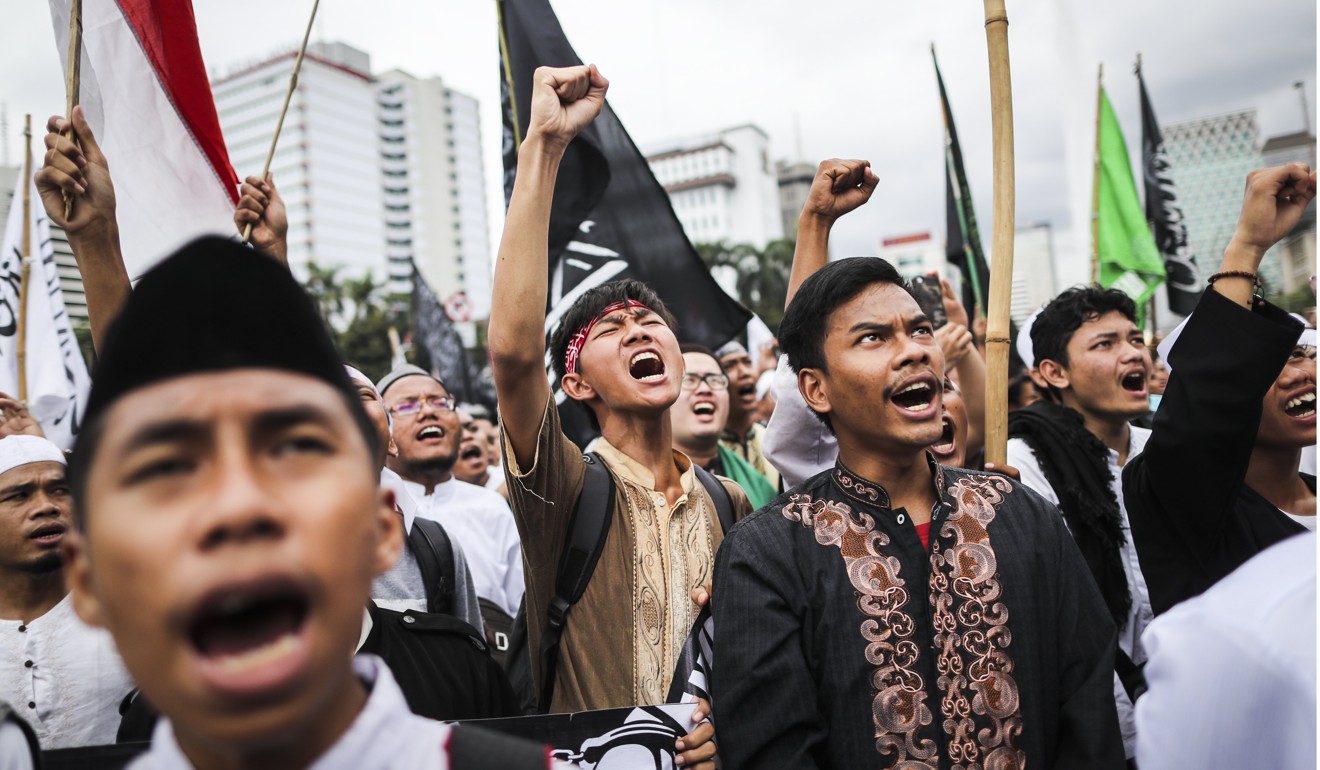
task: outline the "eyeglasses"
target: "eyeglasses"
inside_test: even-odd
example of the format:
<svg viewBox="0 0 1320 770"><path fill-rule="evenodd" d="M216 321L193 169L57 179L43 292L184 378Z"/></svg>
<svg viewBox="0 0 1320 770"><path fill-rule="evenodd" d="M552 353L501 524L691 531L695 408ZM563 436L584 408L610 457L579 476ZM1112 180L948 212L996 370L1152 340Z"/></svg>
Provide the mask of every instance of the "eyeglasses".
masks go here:
<svg viewBox="0 0 1320 770"><path fill-rule="evenodd" d="M727 390L729 383L728 377L720 373L710 373L703 375L692 374L690 373L684 375L681 381L682 388L689 390L694 390L702 383L704 383L713 390Z"/></svg>
<svg viewBox="0 0 1320 770"><path fill-rule="evenodd" d="M454 410L457 401L451 397L441 397L433 396L425 399L407 399L399 402L392 407L390 411L403 415L419 413L424 403L431 406L433 410L440 412Z"/></svg>

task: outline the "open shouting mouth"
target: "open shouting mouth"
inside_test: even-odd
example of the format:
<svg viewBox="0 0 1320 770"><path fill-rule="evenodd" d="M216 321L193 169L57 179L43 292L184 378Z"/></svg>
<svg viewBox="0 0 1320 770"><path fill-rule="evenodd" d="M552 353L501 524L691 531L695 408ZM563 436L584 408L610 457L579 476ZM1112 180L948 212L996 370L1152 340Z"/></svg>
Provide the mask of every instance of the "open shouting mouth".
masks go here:
<svg viewBox="0 0 1320 770"><path fill-rule="evenodd" d="M641 351L633 356L629 363L629 373L633 378L643 382L658 382L665 379L665 367L663 361L658 354L652 351Z"/></svg>
<svg viewBox="0 0 1320 770"><path fill-rule="evenodd" d="M211 592L198 604L187 625L187 637L196 655L201 659L203 676L216 689L235 695L262 695L286 685L298 672L307 656L306 623L310 607L309 597L297 582L279 577L271 577L226 586Z"/></svg>

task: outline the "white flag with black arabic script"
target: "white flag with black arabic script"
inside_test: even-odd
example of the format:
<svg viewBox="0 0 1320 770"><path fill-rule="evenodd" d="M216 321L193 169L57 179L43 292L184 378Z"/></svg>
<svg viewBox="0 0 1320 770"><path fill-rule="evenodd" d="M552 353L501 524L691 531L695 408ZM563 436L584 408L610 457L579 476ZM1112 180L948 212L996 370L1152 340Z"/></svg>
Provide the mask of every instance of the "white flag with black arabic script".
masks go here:
<svg viewBox="0 0 1320 770"><path fill-rule="evenodd" d="M23 254L23 183L30 185L31 203L31 258L27 295L27 313L25 317L27 401L30 414L39 422L48 439L63 449L71 448L80 427L90 386L90 377L70 324L59 281L49 223L33 181L20 175L9 212L0 259L0 392L18 398L18 313Z"/></svg>

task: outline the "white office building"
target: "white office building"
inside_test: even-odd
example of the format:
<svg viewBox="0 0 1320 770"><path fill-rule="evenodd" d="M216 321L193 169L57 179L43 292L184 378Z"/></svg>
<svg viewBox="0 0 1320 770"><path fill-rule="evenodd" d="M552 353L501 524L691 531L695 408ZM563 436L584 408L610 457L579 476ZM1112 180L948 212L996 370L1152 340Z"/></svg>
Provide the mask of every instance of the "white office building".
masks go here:
<svg viewBox="0 0 1320 770"><path fill-rule="evenodd" d="M1057 294L1054 264L1054 239L1052 227L1048 222L1019 228L1015 232L1010 318L1020 327L1031 313L1049 302Z"/></svg>
<svg viewBox="0 0 1320 770"><path fill-rule="evenodd" d="M694 243L747 243L762 249L768 242L784 237L779 198L779 185L775 164L770 160L768 136L757 126L748 124L693 138L657 144L644 150L652 172L668 193L672 205L690 241Z"/></svg>
<svg viewBox="0 0 1320 770"><path fill-rule="evenodd" d="M882 238L876 255L892 264L903 277L909 279L932 272L944 275L951 271L947 264L945 250L942 243L933 239L930 231Z"/></svg>

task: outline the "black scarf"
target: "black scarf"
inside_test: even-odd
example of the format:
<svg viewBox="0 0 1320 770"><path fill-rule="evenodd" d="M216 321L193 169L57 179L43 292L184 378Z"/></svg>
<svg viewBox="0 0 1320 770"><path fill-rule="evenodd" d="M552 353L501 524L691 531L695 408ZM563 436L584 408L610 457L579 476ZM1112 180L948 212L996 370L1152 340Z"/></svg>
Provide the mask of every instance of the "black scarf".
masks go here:
<svg viewBox="0 0 1320 770"><path fill-rule="evenodd" d="M1108 448L1085 427L1082 416L1072 409L1043 400L1009 413L1009 436L1023 439L1032 450L1045 476L1055 491L1063 517L1098 586L1119 630L1126 626L1132 599L1122 561L1121 550L1125 543L1119 504L1110 486L1111 476L1108 466Z"/></svg>

